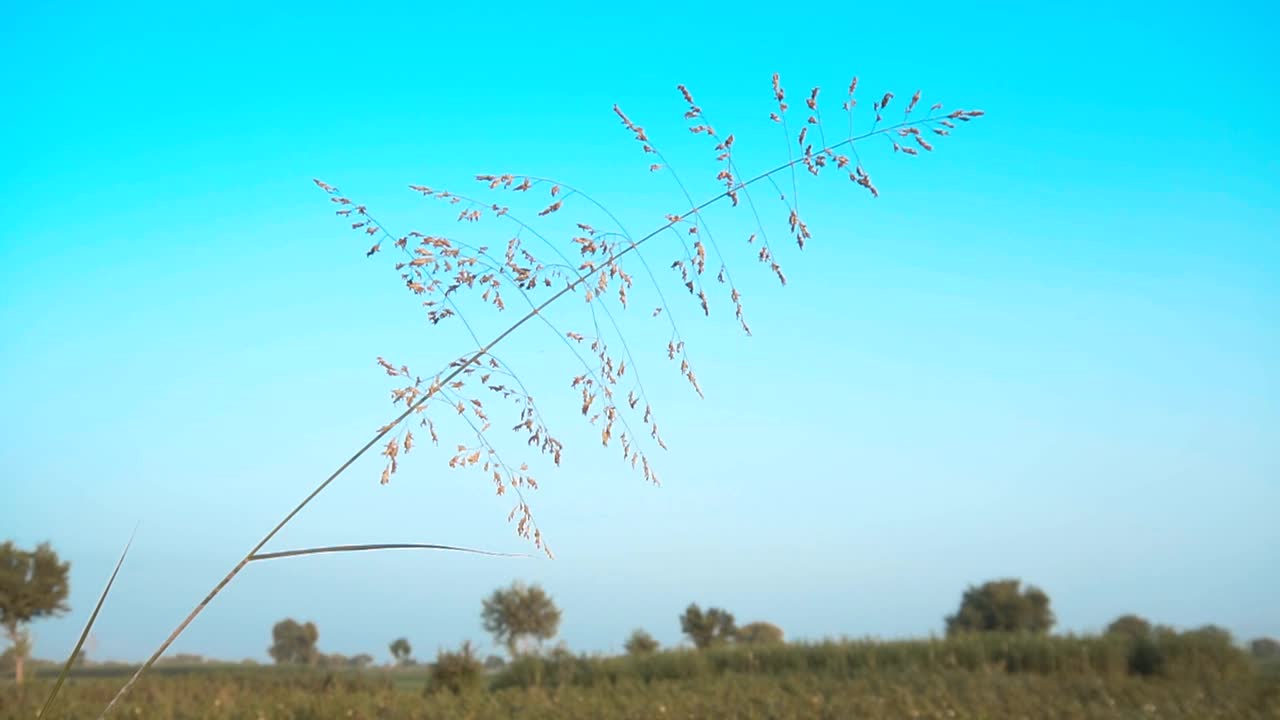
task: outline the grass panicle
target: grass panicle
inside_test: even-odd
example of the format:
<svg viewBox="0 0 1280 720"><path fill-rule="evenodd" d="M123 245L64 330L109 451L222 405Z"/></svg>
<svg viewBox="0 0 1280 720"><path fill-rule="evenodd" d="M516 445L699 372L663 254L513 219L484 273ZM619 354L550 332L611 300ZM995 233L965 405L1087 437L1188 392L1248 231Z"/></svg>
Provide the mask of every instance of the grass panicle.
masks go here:
<svg viewBox="0 0 1280 720"><path fill-rule="evenodd" d="M616 115L652 161L648 170L670 175L683 201L657 227L644 234L632 234L605 207L570 185L536 176L507 174L476 176L491 191L541 199L528 212L423 185L410 185L412 191L457 210L456 220L464 225L498 220L514 231L489 246L422 232L392 233L368 209L321 180L314 181L355 231L368 240L367 257L394 249L398 279L422 306L430 324L460 323L475 347L426 378L379 356L377 365L398 383L391 398L402 410L317 485L237 562L111 698L99 717L105 717L219 593L252 561L404 546L338 546L266 553L264 547L324 490L374 447L384 459L380 482L389 483L422 436L450 448L448 467L477 470L493 481L497 495L513 494L515 500L508 516L518 535L552 557L525 495L539 486L528 462L508 456L493 435L496 418L485 401L495 397L515 407L510 426L539 457L558 467L566 447L551 429L516 369L495 354L496 347L535 319L553 333L576 362L568 384L604 447L617 447L625 464L651 483L660 483L652 451L666 446L635 359L613 313L625 311L637 291L637 278L647 278L659 301L651 314L671 326L665 352L685 383L700 397L703 393L684 339L675 323L656 268L668 266L701 313L710 316L717 286L728 300L743 331L750 335L740 291L732 278L726 246L713 234L704 211L725 201L733 208L746 199L756 229L746 240L747 252L785 285L786 278L764 222L763 206L750 191L767 182L781 198L780 224L802 250L812 235L799 210L800 167L813 177L834 169L875 197L879 194L857 153L856 143L875 137L887 138L894 152L912 156L933 149L931 141L984 114L977 110L942 111L941 104L913 119L918 92L899 123L880 125L891 92L874 104L875 120L865 132L854 134L855 79L843 108L850 114L848 134L829 140L819 112L819 88L812 88L805 103L808 114L792 145L785 92L776 73L772 86L778 109L771 117L783 126L787 160L749 178L734 161L735 137L715 130L687 87L679 86L690 131L715 143L717 193L699 203L646 130L614 105ZM502 313L515 301L528 308L488 340L481 341L471 318L484 310ZM590 314L590 327L561 327L548 311L569 294L581 298ZM557 243L545 226L580 210L600 210L616 227L602 228L571 218L569 240ZM670 237L672 257L660 261L640 251L668 252L651 241ZM501 556L454 546L415 546ZM791 190L783 193L775 176L789 174ZM458 433L441 440L446 423Z"/></svg>

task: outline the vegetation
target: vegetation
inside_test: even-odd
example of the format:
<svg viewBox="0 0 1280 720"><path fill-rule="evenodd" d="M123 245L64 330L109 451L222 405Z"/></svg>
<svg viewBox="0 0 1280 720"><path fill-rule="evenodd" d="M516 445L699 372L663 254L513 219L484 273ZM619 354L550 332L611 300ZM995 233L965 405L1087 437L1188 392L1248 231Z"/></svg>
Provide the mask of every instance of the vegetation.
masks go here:
<svg viewBox="0 0 1280 720"><path fill-rule="evenodd" d="M1257 666L1242 649L1190 632L1163 638L1156 648L1161 670L1152 674L1132 667L1132 641L1116 636L1071 637L1015 633L974 633L943 639L882 642L876 641L833 641L768 645L726 644L704 650L675 650L645 655L610 657L562 654L545 657L525 656L510 664L494 681L495 688L576 685L589 687L628 680L645 683L736 675L814 675L845 680L869 674L898 673L932 674L959 671L980 674L1029 674L1049 677L1090 676L1102 678L1147 677L1187 680L1219 680L1252 676Z"/></svg>
<svg viewBox="0 0 1280 720"><path fill-rule="evenodd" d="M444 691L457 695L481 690L484 685L485 664L480 661L470 642L465 642L458 652L440 651L429 669L427 688L428 693Z"/></svg>
<svg viewBox="0 0 1280 720"><path fill-rule="evenodd" d="M529 587L518 581L507 588L495 590L482 604L482 621L484 629L494 636L495 641L506 647L511 658L518 658L521 648L521 641L532 641L539 644L557 635L562 612L557 608L549 595L537 583Z"/></svg>
<svg viewBox="0 0 1280 720"><path fill-rule="evenodd" d="M627 654L632 655L640 655L652 653L657 651L659 647L658 641L652 637L649 633L642 629L635 629L624 643L624 648Z"/></svg>
<svg viewBox="0 0 1280 720"><path fill-rule="evenodd" d="M389 646L389 650L395 661L398 665L407 665L412 663L412 648L407 638L402 637L393 641Z"/></svg>
<svg viewBox="0 0 1280 720"><path fill-rule="evenodd" d="M1212 624L1199 627L1189 631L1188 634L1201 638L1208 642L1230 645L1234 643L1234 639L1231 633L1224 628Z"/></svg>
<svg viewBox="0 0 1280 720"><path fill-rule="evenodd" d="M784 633L778 626L767 622L752 622L737 629L735 636L735 642L750 644L775 644L784 642Z"/></svg>
<svg viewBox="0 0 1280 720"><path fill-rule="evenodd" d="M0 545L0 623L10 644L11 657L16 684L24 682L25 664L31 648L30 636L27 626L32 620L59 615L69 610L66 601L69 591L69 563L62 562L48 543L41 544L33 551L22 550L9 540Z"/></svg>
<svg viewBox="0 0 1280 720"><path fill-rule="evenodd" d="M1260 660L1280 660L1280 642L1272 638L1258 638L1250 641L1250 651L1253 656Z"/></svg>
<svg viewBox="0 0 1280 720"><path fill-rule="evenodd" d="M1272 718L1280 716L1280 676L1259 674L1243 649L1208 645L1203 635L1180 632L1162 649L1168 654L1163 673L1147 677L1127 671L1127 638L1109 636L1072 638L1027 634L967 634L956 638L897 642L833 642L775 645L728 644L706 650L678 650L634 656L595 658L554 652L542 658L526 654L488 681L471 646L440 654L429 668L411 676L375 671L331 671L295 666L236 669L207 666L162 673L121 703L121 717L172 718L308 718L315 720L394 718L445 720L503 718L634 719L659 717L771 719L832 718L974 720L991 718L1112 719L1150 717L1186 720L1208 718ZM106 678L77 677L60 699L58 718L95 718L118 683ZM37 677L26 694L12 685L0 686L0 720L29 720L48 681Z"/></svg>
<svg viewBox="0 0 1280 720"><path fill-rule="evenodd" d="M274 625L272 633L273 643L267 651L277 664L292 664L313 665L320 663L321 655L317 648L318 630L313 622L301 624L292 619L285 619Z"/></svg>
<svg viewBox="0 0 1280 720"><path fill-rule="evenodd" d="M362 653L352 656L348 656L338 653L320 653L317 663L319 667L328 668L353 668L357 669L364 668L371 666L374 660L372 656L366 653Z"/></svg>
<svg viewBox="0 0 1280 720"><path fill-rule="evenodd" d="M1152 627L1149 621L1137 615L1127 614L1118 618L1108 625L1106 629L1106 634L1120 636L1135 639L1146 637L1152 633Z"/></svg>
<svg viewBox="0 0 1280 720"><path fill-rule="evenodd" d="M198 655L177 656L153 669L162 676L124 704L125 716L225 718L502 718L644 718L664 715L749 718L866 717L985 718L1015 716L1059 718L1198 717L1274 717L1280 710L1280 674L1233 643L1230 633L1211 625L1180 632L1126 614L1099 636L1057 636L1035 631L1048 607L1032 587L1023 592L1015 580L968 588L965 603L1020 620L1014 629L953 632L947 638L909 641L837 641L786 643L780 627L762 620L737 627L732 612L691 604L678 620L696 647L661 651L652 636L638 628L626 640L627 655L608 657L575 654L561 644L542 653L540 644L556 635L562 614L542 587L518 583L496 590L482 602L482 618L497 640L513 652L511 663L490 655L484 662L469 641L456 650L441 650L431 664L414 667L406 637L389 643L396 667L371 669L372 657L320 654L316 625L286 618L272 627L274 668L216 663ZM110 679L134 671L134 667L102 664L78 668L58 710L59 718L97 717L113 686ZM30 717L43 687L26 694L15 684L0 687L0 720ZM1249 648L1259 658L1270 652L1268 643L1256 641ZM45 682L57 669L45 664L36 682Z"/></svg>
<svg viewBox="0 0 1280 720"><path fill-rule="evenodd" d="M963 595L959 609L955 614L946 618L946 629L948 636L969 632L1016 632L1047 633L1055 621L1047 594L1032 585L1024 590L1020 589L1021 581L1014 579L987 581L980 586L970 586Z"/></svg>
<svg viewBox="0 0 1280 720"><path fill-rule="evenodd" d="M682 631L698 649L705 649L732 641L737 631L735 620L732 614L722 609L713 607L704 612L697 604L690 604L679 618Z"/></svg>

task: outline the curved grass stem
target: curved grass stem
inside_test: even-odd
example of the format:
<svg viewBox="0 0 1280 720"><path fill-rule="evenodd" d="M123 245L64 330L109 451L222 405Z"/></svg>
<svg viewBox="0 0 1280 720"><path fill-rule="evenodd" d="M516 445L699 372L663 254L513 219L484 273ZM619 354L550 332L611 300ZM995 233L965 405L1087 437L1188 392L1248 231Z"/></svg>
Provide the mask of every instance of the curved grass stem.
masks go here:
<svg viewBox="0 0 1280 720"><path fill-rule="evenodd" d="M112 698L99 716L102 720L145 672L151 668L171 645L209 604L250 562L283 555L259 552L315 498L365 454L411 415L469 367L476 364L496 346L565 295L573 292L589 277L585 275L577 278L536 306L461 363L457 363L448 374L433 383L429 390L386 425L311 491L252 547L190 612ZM604 264L618 260L674 226L736 192L794 166L804 159L794 159L737 184L687 211L614 253ZM887 133L903 127L935 121L934 116L875 129L862 135L848 138L819 150L818 154L846 146L875 135Z"/></svg>

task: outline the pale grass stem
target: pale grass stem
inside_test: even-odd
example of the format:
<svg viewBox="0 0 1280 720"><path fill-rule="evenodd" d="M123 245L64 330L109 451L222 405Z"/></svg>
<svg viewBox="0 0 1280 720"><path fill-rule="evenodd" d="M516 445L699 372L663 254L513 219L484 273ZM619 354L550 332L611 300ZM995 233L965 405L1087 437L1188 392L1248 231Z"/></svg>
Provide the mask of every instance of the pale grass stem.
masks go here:
<svg viewBox="0 0 1280 720"><path fill-rule="evenodd" d="M661 234L673 230L677 225L694 217L703 210L727 198L733 198L736 205L736 194L765 179L772 183L774 174L790 170L793 176L793 194L796 181L794 171L797 164L804 163L814 175L818 174L815 165L819 169L827 163L828 158L834 162L837 157L834 151L846 147L851 147L857 142L873 136L887 134L932 123L940 123L947 127L955 126L947 118L964 120L981 115L981 111L955 111L949 115L937 116L932 115L918 120L905 120L899 124L883 127L875 127L870 131L861 135L851 136L813 152L811 148L807 148L801 157L795 157L790 148L790 138L788 138L788 161L744 181L740 180L732 181L726 190L682 213L668 216L667 222L651 232L636 240L624 233L625 242L614 246L606 258L597 266L592 263L592 269L584 274L581 267L576 272L577 277L567 281L566 285L542 301L536 304L530 299L531 308L513 323L475 351L452 363L439 374L426 390L405 395L406 401L404 410L391 421L385 425L370 439L313 489L245 554L192 610L119 690L104 709L99 717L104 718L147 670L151 668L171 645L222 590L251 562L319 554L397 549L425 549L462 552L494 556L518 556L513 554L484 551L454 546L419 543L395 543L356 545L340 545L275 552L262 552L263 548L315 498L371 449L385 439L410 416L423 409L428 401L436 397L465 373L469 373L475 368L481 367L481 362L486 356L490 356L493 349L531 320L538 318L547 319L542 315L547 308L565 296L576 291L588 281L596 277L597 269L605 267L616 268L618 260L634 252L651 240ZM846 169L844 162L837 165L849 173L851 179L862 185L874 194L875 190L859 164L856 171ZM646 152L658 152L650 146L642 128L634 125L618 110L624 122L636 135L638 140L645 143ZM798 231L796 209L791 207L792 229L799 235L801 230L805 234L799 238L803 248L803 237L807 237L807 231L801 221ZM399 446L393 441L392 446L382 454L389 456L392 469ZM692 371L687 369L687 361L683 361L682 369L697 390L697 384L692 375ZM775 87L781 111L785 111L780 87L775 76ZM564 198L560 198L540 215L544 215L559 209ZM332 196L337 194L337 189L317 181L318 185ZM524 535L525 522L528 518L528 507L521 498L521 505L524 509L525 517L520 524ZM634 467L635 463L634 457L640 455L638 450L634 456L626 447L624 439L624 457L630 457ZM449 193L428 192L431 194L457 202ZM374 224L368 231L371 235L379 231L386 234L379 224ZM385 363L380 361L391 375L399 374L389 363ZM468 212L464 210L460 218L473 220L479 217L479 212L475 212L473 217L468 217ZM92 617L81 639L82 644L93 622ZM542 548L541 532L536 532L535 538L538 545ZM653 435L660 446L665 447L658 436L655 425ZM551 197L555 198L560 186L554 184ZM772 267L786 283L775 261ZM600 354L603 364L609 359L601 349ZM647 478L650 474L647 458L644 465ZM51 703L57 691L56 686L46 706ZM379 245L375 245L368 254L372 254L377 251ZM591 299L591 290L589 285L587 289L589 303ZM479 435L483 436L483 430L473 427ZM673 356L675 352L675 342L670 345ZM607 446L609 438L606 430L604 441ZM519 485L513 481L512 486L519 492ZM347 204L351 202L343 198L335 198ZM680 352L683 353L683 341L679 341ZM104 590L103 598L99 600L99 608L106 595ZM811 98L817 100L816 88ZM737 291L734 289L735 303L737 303ZM646 406L646 422L650 413ZM739 304L738 313L741 321L741 309ZM406 442L404 446L406 453L409 446ZM584 416L586 412L587 401L584 405ZM494 368L498 361L493 358ZM704 296L703 301L704 311L706 302ZM340 211L341 215L351 211ZM777 118L780 122L785 123L782 118ZM585 398L587 392L584 388L583 393ZM361 222L353 228L365 224ZM558 446L553 448L558 454ZM433 438L435 434L433 425L432 430ZM98 612L95 608L94 619ZM881 108L877 102L877 111ZM737 166L731 166L735 172ZM755 212L754 203L751 211ZM361 207L360 214L365 214ZM685 188L681 185L682 193ZM525 187L515 189L528 189ZM715 137L714 133L708 133ZM386 477L384 470L384 482Z"/></svg>

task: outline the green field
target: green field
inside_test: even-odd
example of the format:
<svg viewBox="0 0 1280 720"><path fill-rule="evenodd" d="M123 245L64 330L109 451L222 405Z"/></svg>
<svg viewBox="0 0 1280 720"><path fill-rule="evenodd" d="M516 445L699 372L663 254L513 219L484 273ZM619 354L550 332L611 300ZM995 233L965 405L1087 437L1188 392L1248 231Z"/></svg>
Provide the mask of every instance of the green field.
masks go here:
<svg viewBox="0 0 1280 720"><path fill-rule="evenodd" d="M936 718L940 720L992 718L1280 718L1280 667L1255 663L1238 649L1191 643L1164 647L1159 669L1147 675L1133 672L1133 648L1112 638L993 637L888 643L837 642L663 652L639 657L585 657L565 653L518 662L460 692L431 684L428 668L352 670L227 666L166 667L145 678L113 713L119 718L314 719L365 718L369 719L606 718ZM126 668L87 668L75 674L50 716L57 718L94 718L125 678ZM0 720L30 720L43 700L51 679L43 672L21 690L9 683L0 687Z"/></svg>

